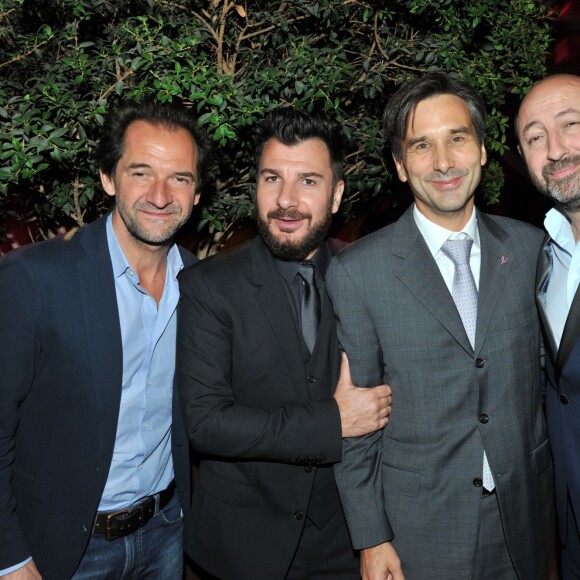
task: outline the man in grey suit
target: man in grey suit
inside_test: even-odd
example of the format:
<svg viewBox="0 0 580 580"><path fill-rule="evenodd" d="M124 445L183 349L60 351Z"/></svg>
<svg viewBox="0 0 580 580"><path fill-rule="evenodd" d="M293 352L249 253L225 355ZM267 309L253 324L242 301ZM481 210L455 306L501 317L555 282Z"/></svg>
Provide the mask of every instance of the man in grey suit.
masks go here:
<svg viewBox="0 0 580 580"><path fill-rule="evenodd" d="M342 462L334 467L354 547L361 550L362 579L534 580L546 578L551 544L552 470L540 397L540 329L535 307L534 271L543 235L537 228L511 219L494 217L475 209L474 196L487 155L484 145L485 113L481 98L467 85L438 71L424 76L401 88L386 105L385 124L399 178L410 185L415 203L397 222L357 242L334 258L328 276L329 291L339 320L339 339L349 358L353 381L360 386L390 383L395 407L388 426L372 435L345 440Z"/></svg>

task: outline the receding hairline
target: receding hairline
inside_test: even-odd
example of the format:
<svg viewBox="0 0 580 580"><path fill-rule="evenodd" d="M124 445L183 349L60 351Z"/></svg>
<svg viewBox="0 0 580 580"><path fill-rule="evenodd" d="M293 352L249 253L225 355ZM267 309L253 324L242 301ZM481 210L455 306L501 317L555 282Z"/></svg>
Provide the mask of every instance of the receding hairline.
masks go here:
<svg viewBox="0 0 580 580"><path fill-rule="evenodd" d="M519 125L522 110L526 104L537 90L546 86L546 85L569 81L573 84L578 84L578 88L580 91L580 76L566 73L560 73L552 75L545 78L533 85L523 98L517 111L514 124L517 138L521 134L523 135L527 130L537 122L531 121L525 125L525 127L520 131Z"/></svg>
<svg viewBox="0 0 580 580"><path fill-rule="evenodd" d="M475 125L471 109L468 105L467 101L454 93L450 92L443 92L434 94L419 101L409 110L406 123L405 134L402 140L406 141L414 121L418 106L422 103L442 97L453 97L462 104L468 115L473 133L478 144L483 144L479 142L479 138L475 129ZM470 126L459 125L455 128L450 130L450 134L457 133L470 133ZM421 141L425 137L417 137L411 141Z"/></svg>

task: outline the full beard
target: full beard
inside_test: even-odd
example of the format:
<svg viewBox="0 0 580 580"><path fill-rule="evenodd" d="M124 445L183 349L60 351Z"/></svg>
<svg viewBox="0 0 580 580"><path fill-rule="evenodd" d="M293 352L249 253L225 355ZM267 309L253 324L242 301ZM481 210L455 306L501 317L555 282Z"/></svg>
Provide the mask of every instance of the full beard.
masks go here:
<svg viewBox="0 0 580 580"><path fill-rule="evenodd" d="M580 154L560 160L548 163L542 170L543 181L532 174L531 178L536 187L542 194L556 202L561 209L566 212L572 212L580 210L580 170L557 180L553 178L553 173L565 169L570 166L580 164Z"/></svg>
<svg viewBox="0 0 580 580"><path fill-rule="evenodd" d="M273 234L269 221L273 219L289 218L290 219L307 219L312 217L303 214L295 210L284 210L280 209L268 213L266 220L262 219L257 210L256 213L256 219L258 232L264 243L274 256L285 261L301 261L307 258L310 254L318 249L324 242L327 236L332 220L332 213L330 207L318 223L311 223L304 237L296 241L281 239Z"/></svg>

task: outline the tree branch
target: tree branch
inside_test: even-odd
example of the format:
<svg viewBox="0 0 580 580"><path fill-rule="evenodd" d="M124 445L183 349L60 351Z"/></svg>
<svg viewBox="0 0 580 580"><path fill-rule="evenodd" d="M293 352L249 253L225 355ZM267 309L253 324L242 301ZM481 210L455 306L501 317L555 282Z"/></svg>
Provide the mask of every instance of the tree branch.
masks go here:
<svg viewBox="0 0 580 580"><path fill-rule="evenodd" d="M4 67L19 61L26 58L41 47L48 43L53 39L53 34L47 39L39 43L34 46L27 52L2 63L0 63L0 68Z"/></svg>
<svg viewBox="0 0 580 580"><path fill-rule="evenodd" d="M73 197L75 212L70 215L77 223L81 227L85 226L84 218L83 220L84 213L81 209L79 200L79 196L80 190L85 186L80 182L78 172L73 183L72 182L73 190Z"/></svg>

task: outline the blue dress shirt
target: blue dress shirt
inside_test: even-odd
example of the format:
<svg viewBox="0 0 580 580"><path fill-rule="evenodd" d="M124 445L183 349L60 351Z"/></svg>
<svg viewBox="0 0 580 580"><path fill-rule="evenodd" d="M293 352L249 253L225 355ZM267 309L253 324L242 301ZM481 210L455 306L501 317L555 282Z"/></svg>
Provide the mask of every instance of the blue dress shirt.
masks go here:
<svg viewBox="0 0 580 580"><path fill-rule="evenodd" d="M175 365L176 309L179 298L178 274L184 266L176 244L169 249L164 290L159 303L141 286L137 275L132 269L118 242L112 226L112 215L107 218L107 237L113 268L121 329L123 353L123 372L121 400L113 457L105 488L98 511L110 511L128 508L144 497L161 491L167 487L174 477L171 449L172 400Z"/></svg>

